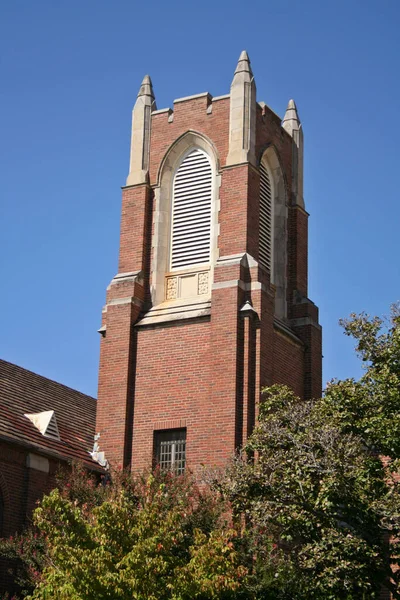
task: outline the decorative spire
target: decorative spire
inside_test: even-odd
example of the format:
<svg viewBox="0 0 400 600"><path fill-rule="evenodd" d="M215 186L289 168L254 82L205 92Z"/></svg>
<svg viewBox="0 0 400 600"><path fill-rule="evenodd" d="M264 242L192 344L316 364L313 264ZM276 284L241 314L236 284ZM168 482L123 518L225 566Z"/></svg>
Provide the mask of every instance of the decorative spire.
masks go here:
<svg viewBox="0 0 400 600"><path fill-rule="evenodd" d="M285 115L282 122L282 127L293 137L293 130L300 130L301 124L298 114L297 108L295 103L293 99L291 99L288 104Z"/></svg>
<svg viewBox="0 0 400 600"><path fill-rule="evenodd" d="M144 77L138 93L138 97L145 96L149 96L154 102L155 98L151 79L149 75L145 75Z"/></svg>
<svg viewBox="0 0 400 600"><path fill-rule="evenodd" d="M135 105L133 109L132 118L131 152L130 157L130 169L127 181L127 185L136 185L148 182L149 155L150 149L151 114L156 108L155 97L151 79L149 75L145 75L141 84Z"/></svg>
<svg viewBox="0 0 400 600"><path fill-rule="evenodd" d="M239 73L244 72L249 73L252 78L253 74L251 68L250 60L248 54L246 50L243 50L239 58L237 66L235 71L235 75Z"/></svg>
<svg viewBox="0 0 400 600"><path fill-rule="evenodd" d="M304 209L303 188L303 160L304 152L303 147L304 143L303 138L303 129L298 114L297 108L295 102L291 99L288 104L284 118L282 122L282 126L293 139L293 150L292 179L292 200L293 204L300 206Z"/></svg>
<svg viewBox="0 0 400 600"><path fill-rule="evenodd" d="M237 64L231 86L230 95L230 124L229 151L226 162L227 165L232 165L245 163L249 162L255 165L255 138L256 116L256 87L248 55L246 51L242 51Z"/></svg>

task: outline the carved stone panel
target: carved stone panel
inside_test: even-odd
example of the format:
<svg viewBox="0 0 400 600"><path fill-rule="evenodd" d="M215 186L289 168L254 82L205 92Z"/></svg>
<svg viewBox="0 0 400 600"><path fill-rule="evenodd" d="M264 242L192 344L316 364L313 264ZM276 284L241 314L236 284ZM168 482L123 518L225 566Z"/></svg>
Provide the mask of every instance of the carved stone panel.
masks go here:
<svg viewBox="0 0 400 600"><path fill-rule="evenodd" d="M169 300L175 299L179 296L177 296L178 286L178 278L176 277L170 277L172 278L167 278L166 289L166 299Z"/></svg>
<svg viewBox="0 0 400 600"><path fill-rule="evenodd" d="M209 290L209 273L207 272L203 272L198 274L198 295L207 294Z"/></svg>
<svg viewBox="0 0 400 600"><path fill-rule="evenodd" d="M165 296L166 300L175 300L181 298L183 299L197 296L209 294L209 282L210 280L209 271L193 272L188 272L186 271L173 276L166 276Z"/></svg>

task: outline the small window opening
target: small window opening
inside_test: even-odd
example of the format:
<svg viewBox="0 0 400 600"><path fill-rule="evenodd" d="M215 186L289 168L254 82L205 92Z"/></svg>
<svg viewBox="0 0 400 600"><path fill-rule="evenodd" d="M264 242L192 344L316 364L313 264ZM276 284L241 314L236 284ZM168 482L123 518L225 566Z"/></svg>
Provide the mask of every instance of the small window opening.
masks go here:
<svg viewBox="0 0 400 600"><path fill-rule="evenodd" d="M176 429L178 430L157 431L154 435L155 457L156 465L163 471L170 471L178 475L184 474L186 462L186 429Z"/></svg>

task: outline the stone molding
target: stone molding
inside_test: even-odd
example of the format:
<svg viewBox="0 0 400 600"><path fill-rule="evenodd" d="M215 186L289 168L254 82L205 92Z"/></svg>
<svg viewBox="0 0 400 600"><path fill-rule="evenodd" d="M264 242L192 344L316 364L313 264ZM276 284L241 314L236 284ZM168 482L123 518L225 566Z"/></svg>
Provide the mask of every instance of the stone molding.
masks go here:
<svg viewBox="0 0 400 600"><path fill-rule="evenodd" d="M142 319L135 324L135 327L139 327L152 326L168 322L185 320L208 316L211 314L211 301L182 302L183 301L175 301L165 302L151 309L146 313Z"/></svg>

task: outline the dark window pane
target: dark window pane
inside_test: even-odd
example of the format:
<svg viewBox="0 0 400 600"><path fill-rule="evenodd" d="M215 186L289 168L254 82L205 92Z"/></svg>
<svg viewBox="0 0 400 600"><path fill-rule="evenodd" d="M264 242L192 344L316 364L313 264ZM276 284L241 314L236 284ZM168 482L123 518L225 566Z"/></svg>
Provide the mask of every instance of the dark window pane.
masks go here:
<svg viewBox="0 0 400 600"><path fill-rule="evenodd" d="M173 430L159 432L155 432L155 454L156 462L161 469L165 471L171 471L178 475L183 473L185 469L186 455L186 429L179 429Z"/></svg>

